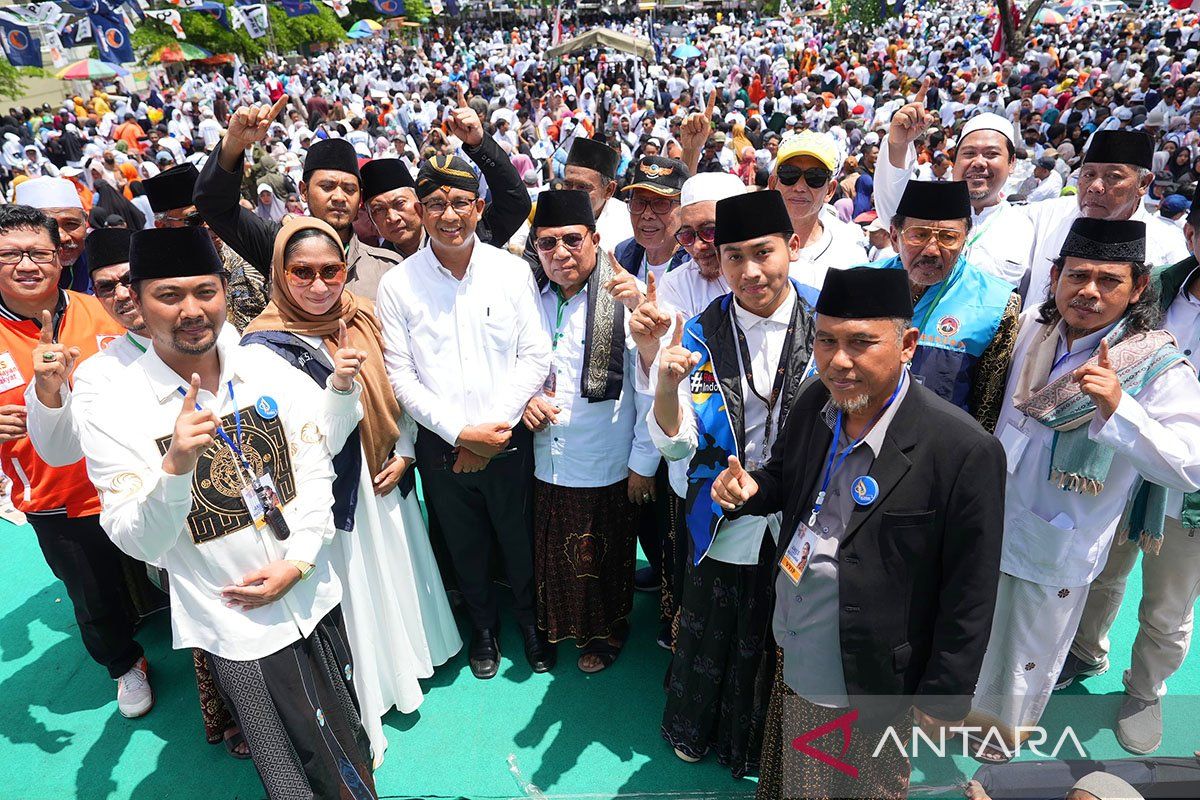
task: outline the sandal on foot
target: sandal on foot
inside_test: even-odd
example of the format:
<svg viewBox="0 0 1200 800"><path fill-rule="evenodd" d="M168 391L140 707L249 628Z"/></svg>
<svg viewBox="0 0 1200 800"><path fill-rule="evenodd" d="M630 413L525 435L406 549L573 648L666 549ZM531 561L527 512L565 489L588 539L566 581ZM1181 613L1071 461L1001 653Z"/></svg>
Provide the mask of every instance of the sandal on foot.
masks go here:
<svg viewBox="0 0 1200 800"><path fill-rule="evenodd" d="M606 639L599 639L588 643L582 650L577 665L581 671L587 674L594 674L604 670L611 666L615 661L623 648L624 644L614 645ZM583 659L588 656L592 656L599 660L600 664L599 668L584 668Z"/></svg>
<svg viewBox="0 0 1200 800"><path fill-rule="evenodd" d="M223 739L223 743L229 755L240 760L246 760L251 758L248 745L243 732L239 729L235 734ZM245 746L246 752L239 752L237 748L240 746Z"/></svg>

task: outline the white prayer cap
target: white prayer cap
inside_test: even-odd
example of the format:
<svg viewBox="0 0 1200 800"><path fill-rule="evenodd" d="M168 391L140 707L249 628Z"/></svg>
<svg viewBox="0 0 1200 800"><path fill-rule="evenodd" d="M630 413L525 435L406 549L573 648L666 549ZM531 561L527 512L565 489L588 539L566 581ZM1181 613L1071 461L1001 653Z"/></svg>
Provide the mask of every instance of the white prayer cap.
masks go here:
<svg viewBox="0 0 1200 800"><path fill-rule="evenodd" d="M970 118L963 127L958 139L960 143L971 133L981 130L991 130L1003 134L1015 148L1013 136L1013 125L1009 120L997 114L989 112L984 112Z"/></svg>
<svg viewBox="0 0 1200 800"><path fill-rule="evenodd" d="M41 177L22 182L16 187L14 200L16 204L31 206L37 208L61 208L70 207L83 209L83 205L75 186L71 181L62 178L48 177Z"/></svg>
<svg viewBox="0 0 1200 800"><path fill-rule="evenodd" d="M1130 784L1117 776L1100 771L1096 771L1084 776L1073 786L1071 790L1080 790L1088 793L1101 800L1143 800L1143 796Z"/></svg>
<svg viewBox="0 0 1200 800"><path fill-rule="evenodd" d="M747 193L747 187L740 178L733 174L721 172L702 172L687 179L682 186L680 203L682 207L701 202L710 201L717 201L730 197Z"/></svg>

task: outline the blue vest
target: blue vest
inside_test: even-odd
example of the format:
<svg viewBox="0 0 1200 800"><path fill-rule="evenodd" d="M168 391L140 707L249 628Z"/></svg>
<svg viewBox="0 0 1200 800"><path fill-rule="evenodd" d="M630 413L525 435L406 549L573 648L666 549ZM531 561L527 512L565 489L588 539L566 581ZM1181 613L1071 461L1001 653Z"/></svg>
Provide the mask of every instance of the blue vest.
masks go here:
<svg viewBox="0 0 1200 800"><path fill-rule="evenodd" d="M968 413L972 413L969 403L978 361L995 336L1014 289L1010 284L969 264L960 256L948 277L943 281L928 287L914 309L913 325L920 331L919 343L910 368L911 375L926 387ZM899 255L866 265L877 268L904 269Z"/></svg>

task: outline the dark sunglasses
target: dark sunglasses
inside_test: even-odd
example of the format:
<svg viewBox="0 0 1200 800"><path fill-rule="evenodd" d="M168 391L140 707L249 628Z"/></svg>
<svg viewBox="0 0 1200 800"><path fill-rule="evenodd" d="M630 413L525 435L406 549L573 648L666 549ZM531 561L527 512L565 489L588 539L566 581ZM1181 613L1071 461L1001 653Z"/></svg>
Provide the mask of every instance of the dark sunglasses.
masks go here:
<svg viewBox="0 0 1200 800"><path fill-rule="evenodd" d="M685 247L689 247L693 245L698 238L707 243L712 244L715 240L715 225L707 225L698 229L686 228L681 228L676 232L674 237L679 244Z"/></svg>
<svg viewBox="0 0 1200 800"><path fill-rule="evenodd" d="M98 298L105 299L114 296L118 286L129 288L132 282L129 272L127 272L116 280L107 280L94 282L93 287L94 296Z"/></svg>
<svg viewBox="0 0 1200 800"><path fill-rule="evenodd" d="M567 233L560 237L548 236L538 237L535 241L535 246L538 251L546 253L552 252L556 250L560 241L571 251L575 251L579 250L583 243L585 236L580 233Z"/></svg>
<svg viewBox="0 0 1200 800"><path fill-rule="evenodd" d="M802 177L809 188L818 189L824 187L832 177L832 171L819 167L813 167L802 169L796 166L785 164L777 168L776 177L781 184L788 186L795 185Z"/></svg>

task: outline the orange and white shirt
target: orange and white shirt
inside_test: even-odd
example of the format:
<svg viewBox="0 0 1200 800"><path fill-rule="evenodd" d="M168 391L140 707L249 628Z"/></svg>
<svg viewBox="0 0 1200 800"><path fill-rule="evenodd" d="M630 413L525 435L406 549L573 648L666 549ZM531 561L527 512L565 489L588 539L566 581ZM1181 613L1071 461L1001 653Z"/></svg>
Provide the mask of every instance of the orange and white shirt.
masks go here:
<svg viewBox="0 0 1200 800"><path fill-rule="evenodd" d="M15 507L26 514L64 513L71 518L100 514L100 504L82 459L66 467L51 467L39 456L27 436L0 443L0 467L12 483L12 501ZM0 405L25 405L25 390L33 378L32 354L39 342L41 331L40 323L11 312L0 299ZM79 348L81 355L78 364L101 350L108 343L123 334L121 326L109 316L95 297L63 290L53 316L57 342Z"/></svg>

